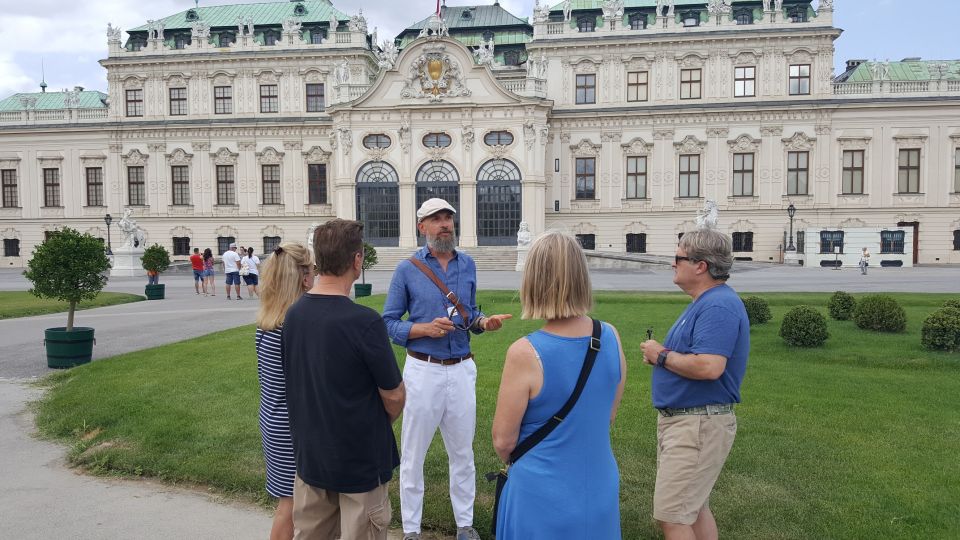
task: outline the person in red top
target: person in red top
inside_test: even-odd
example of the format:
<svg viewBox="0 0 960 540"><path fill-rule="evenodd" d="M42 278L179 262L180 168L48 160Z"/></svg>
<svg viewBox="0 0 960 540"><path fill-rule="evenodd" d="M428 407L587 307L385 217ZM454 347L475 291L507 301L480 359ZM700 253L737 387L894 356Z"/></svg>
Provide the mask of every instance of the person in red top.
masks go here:
<svg viewBox="0 0 960 540"><path fill-rule="evenodd" d="M206 284L204 279L204 264L203 257L200 255L199 248L195 247L190 258L195 282L195 289L197 294L199 295L202 287L204 296L207 296Z"/></svg>

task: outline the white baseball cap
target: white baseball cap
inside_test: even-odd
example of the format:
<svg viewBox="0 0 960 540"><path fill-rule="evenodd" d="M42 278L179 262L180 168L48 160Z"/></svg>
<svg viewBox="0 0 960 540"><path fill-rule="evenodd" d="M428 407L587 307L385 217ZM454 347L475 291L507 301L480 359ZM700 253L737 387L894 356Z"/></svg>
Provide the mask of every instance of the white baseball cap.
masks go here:
<svg viewBox="0 0 960 540"><path fill-rule="evenodd" d="M455 214L456 210L446 201L440 198L432 198L425 201L418 210L416 214L418 223L424 219L440 211L448 211Z"/></svg>
<svg viewBox="0 0 960 540"><path fill-rule="evenodd" d="M229 246L229 248L237 248L237 244L235 243L230 243Z"/></svg>

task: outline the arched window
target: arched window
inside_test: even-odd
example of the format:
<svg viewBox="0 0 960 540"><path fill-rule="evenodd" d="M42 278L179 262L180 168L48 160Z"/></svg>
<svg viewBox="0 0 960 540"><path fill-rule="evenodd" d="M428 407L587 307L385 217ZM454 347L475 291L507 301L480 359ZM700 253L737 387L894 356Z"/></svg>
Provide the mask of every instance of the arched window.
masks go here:
<svg viewBox="0 0 960 540"><path fill-rule="evenodd" d="M513 135L507 131L491 131L484 135L484 143L489 146L507 146L513 143L514 139Z"/></svg>
<svg viewBox="0 0 960 540"><path fill-rule="evenodd" d="M596 19L593 15L589 15L587 16L582 16L577 19L577 26L579 32L595 32Z"/></svg>
<svg viewBox="0 0 960 540"><path fill-rule="evenodd" d="M437 132L439 133L429 133L423 137L423 145L426 147L449 147L451 144L451 137L447 134Z"/></svg>
<svg viewBox="0 0 960 540"><path fill-rule="evenodd" d="M515 245L517 231L522 220L522 190L520 169L511 161L503 159L494 159L486 162L481 166L477 174L477 232L479 245Z"/></svg>
<svg viewBox="0 0 960 540"><path fill-rule="evenodd" d="M647 28L647 19L646 14L640 13L633 13L635 14L630 14L629 19L630 28L633 30L641 30Z"/></svg>
<svg viewBox="0 0 960 540"><path fill-rule="evenodd" d="M357 173L356 181L357 219L364 224L365 241L375 246L399 246L399 200L398 177L396 170L386 162L372 161L364 164Z"/></svg>
<svg viewBox="0 0 960 540"><path fill-rule="evenodd" d="M416 175L416 207L418 208L427 200L431 198L440 198L445 200L458 210L458 213L454 215L455 229L459 235L459 209L460 198L459 173L453 165L446 161L439 161L429 161L420 167ZM418 243L422 246L425 240L418 232Z"/></svg>
<svg viewBox="0 0 960 540"><path fill-rule="evenodd" d="M740 10L735 12L734 17L737 25L746 25L753 24L753 15L751 10Z"/></svg>
<svg viewBox="0 0 960 540"><path fill-rule="evenodd" d="M391 142L390 138L384 134L371 134L363 137L363 146L370 149L381 148L387 148L390 146Z"/></svg>

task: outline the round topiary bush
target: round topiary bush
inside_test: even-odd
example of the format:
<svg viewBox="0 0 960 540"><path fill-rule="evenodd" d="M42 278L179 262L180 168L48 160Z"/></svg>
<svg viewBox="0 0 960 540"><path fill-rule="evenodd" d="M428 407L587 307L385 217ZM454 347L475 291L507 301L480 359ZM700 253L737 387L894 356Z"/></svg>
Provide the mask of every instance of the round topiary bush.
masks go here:
<svg viewBox="0 0 960 540"><path fill-rule="evenodd" d="M887 295L867 295L858 302L854 312L854 321L859 328L881 332L903 332L906 328L906 313L896 300Z"/></svg>
<svg viewBox="0 0 960 540"><path fill-rule="evenodd" d="M762 298L753 296L741 298L749 318L750 325L763 324L769 321L772 317L768 302Z"/></svg>
<svg viewBox="0 0 960 540"><path fill-rule="evenodd" d="M960 310L960 299L956 298L951 298L944 302L942 306L944 308L952 308Z"/></svg>
<svg viewBox="0 0 960 540"><path fill-rule="evenodd" d="M857 303L855 298L851 295L843 291L836 291L830 298L828 304L828 310L831 318L838 320L849 320L853 314Z"/></svg>
<svg viewBox="0 0 960 540"><path fill-rule="evenodd" d="M932 313L924 322L922 328L921 342L924 348L933 350L952 351L960 351L960 308L944 307Z"/></svg>
<svg viewBox="0 0 960 540"><path fill-rule="evenodd" d="M814 347L821 346L829 336L825 317L818 311L811 307L802 305L792 308L785 316L779 334L788 345L802 347Z"/></svg>

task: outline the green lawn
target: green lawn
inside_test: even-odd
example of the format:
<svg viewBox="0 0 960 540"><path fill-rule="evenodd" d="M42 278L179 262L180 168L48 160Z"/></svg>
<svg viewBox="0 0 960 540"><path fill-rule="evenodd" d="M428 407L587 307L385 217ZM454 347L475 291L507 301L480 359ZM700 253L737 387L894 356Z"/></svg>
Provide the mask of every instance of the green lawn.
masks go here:
<svg viewBox="0 0 960 540"><path fill-rule="evenodd" d="M831 337L821 350L790 349L776 335L786 309L802 302L824 311L829 294L760 294L770 301L774 320L752 330L753 345L739 412L738 438L711 501L724 538L947 538L960 532L960 430L960 354L929 353L918 345L921 320L941 304L946 295L894 294L908 312L908 332L889 336L860 331L852 322L829 321ZM53 388L39 405L38 423L43 434L72 443L71 460L99 473L154 476L171 482L196 484L266 503L257 415L257 388L252 326L242 328L101 361L51 376L45 381ZM595 315L616 325L624 341L629 365L627 389L612 436L621 474L621 515L625 539L654 538L658 534L651 517L655 469L655 413L650 404L649 368L641 363L638 346L649 326L660 339L689 300L681 294L598 293ZM476 455L479 488L474 522L486 537L493 488L479 476L498 467L489 436L504 351L513 340L539 326L536 322L514 319L501 331L473 339L479 368ZM425 527L450 532L453 524L447 492L447 465L439 436L427 457ZM520 314L516 292L482 293L480 300L486 312ZM241 354L225 356L211 353L231 346ZM382 295L362 302L380 308ZM400 519L394 481L395 522ZM235 349L246 336L250 347Z"/></svg>
<svg viewBox="0 0 960 540"><path fill-rule="evenodd" d="M50 299L41 299L25 291L0 291L0 319L14 318L64 312L69 311L69 303ZM93 301L85 301L78 304L77 309L81 310L139 301L144 300L145 296L125 293L101 292Z"/></svg>

